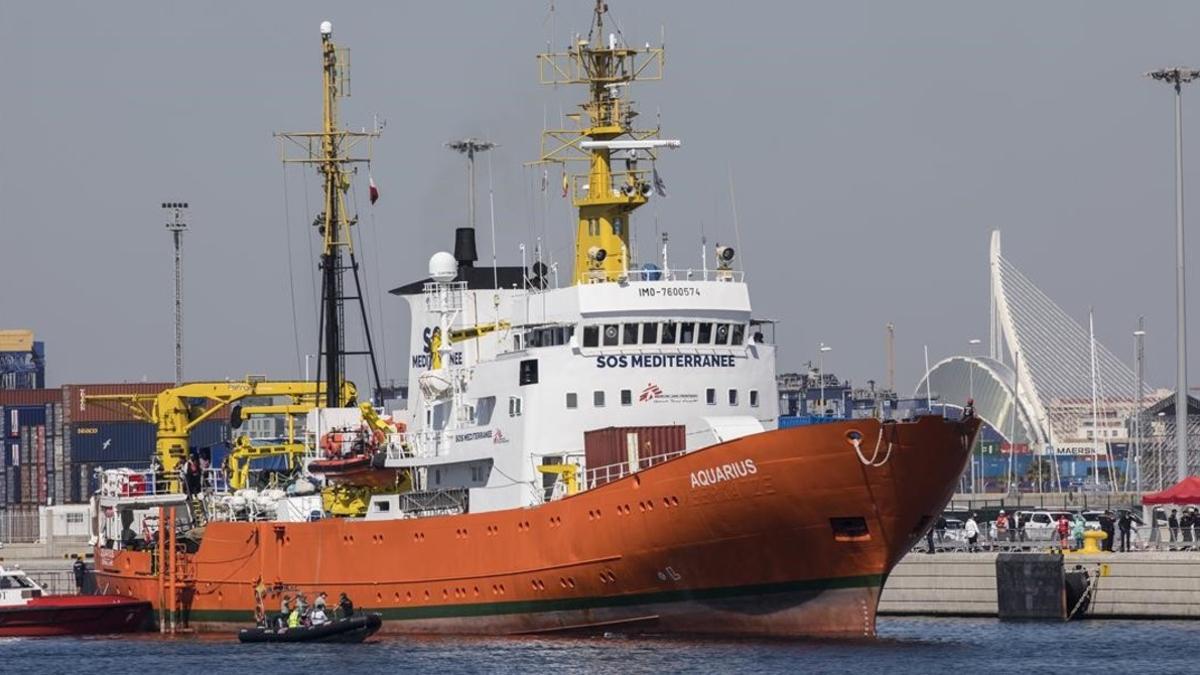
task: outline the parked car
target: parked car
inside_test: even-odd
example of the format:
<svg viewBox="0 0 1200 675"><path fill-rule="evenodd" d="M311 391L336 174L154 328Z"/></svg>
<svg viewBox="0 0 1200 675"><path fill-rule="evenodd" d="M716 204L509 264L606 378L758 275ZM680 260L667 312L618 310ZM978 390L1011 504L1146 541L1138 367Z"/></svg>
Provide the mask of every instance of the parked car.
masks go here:
<svg viewBox="0 0 1200 675"><path fill-rule="evenodd" d="M1090 530L1100 530L1099 518L1105 512L1102 510L1088 510L1081 513L1085 521L1085 526ZM1135 511L1132 512L1135 527L1141 527L1144 523L1140 515ZM1120 513L1126 509L1114 511L1114 520Z"/></svg>
<svg viewBox="0 0 1200 675"><path fill-rule="evenodd" d="M1027 541L1050 541L1056 538L1055 532L1059 518L1065 515L1070 521L1073 517L1071 513L1063 511L1032 510L1034 511L1016 511L1024 525L1025 537Z"/></svg>

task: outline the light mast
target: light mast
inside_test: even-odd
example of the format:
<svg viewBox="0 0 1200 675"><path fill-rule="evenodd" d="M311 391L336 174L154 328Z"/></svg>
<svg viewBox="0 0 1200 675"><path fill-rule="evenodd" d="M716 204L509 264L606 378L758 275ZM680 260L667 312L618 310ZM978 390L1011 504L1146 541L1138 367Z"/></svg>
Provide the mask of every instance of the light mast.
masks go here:
<svg viewBox="0 0 1200 675"><path fill-rule="evenodd" d="M338 128L338 98L349 96L349 53L332 42L332 24L325 20L320 26L323 60L323 123L321 132L292 132L276 134L276 138L289 141L305 151L305 157L290 158L284 153L283 161L315 165L323 180L324 207L313 222L323 243L319 266L321 273L320 343L316 379L324 382L325 407L340 406L339 394L345 375L345 357L349 355L368 355L376 392L381 383L375 356L350 228L357 223L357 216L348 218L344 195L349 188L354 164L370 161L371 141L379 136L378 130L355 132ZM345 332L344 300L357 300L367 349L346 351ZM346 297L343 285L344 273L347 269L353 273L355 295ZM363 140L367 141L367 157L354 157L348 153Z"/></svg>
<svg viewBox="0 0 1200 675"><path fill-rule="evenodd" d="M564 178L564 193L570 193L578 215L573 282L582 283L616 280L626 274L630 264L630 212L646 203L655 190L650 169L638 166L639 159L656 160L656 149L680 146L680 141L655 138L660 130L635 130L632 125L636 114L624 91L635 81L662 80L664 49L660 47L629 48L614 34L605 35L603 19L608 10L605 0L597 0L588 37L579 37L567 52L538 54L539 78L542 84L586 84L589 88L589 100L579 106L582 112L567 116L578 124L576 129L553 129L543 132L541 162L588 161L588 173ZM613 171L614 152L625 158L624 171Z"/></svg>

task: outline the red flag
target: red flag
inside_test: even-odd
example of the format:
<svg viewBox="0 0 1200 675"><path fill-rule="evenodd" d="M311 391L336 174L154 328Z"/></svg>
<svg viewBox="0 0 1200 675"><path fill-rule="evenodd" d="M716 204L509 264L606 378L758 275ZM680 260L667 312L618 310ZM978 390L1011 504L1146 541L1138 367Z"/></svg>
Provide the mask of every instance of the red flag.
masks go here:
<svg viewBox="0 0 1200 675"><path fill-rule="evenodd" d="M379 191L376 185L373 180L373 177L369 175L369 199L371 204L374 205L379 198Z"/></svg>

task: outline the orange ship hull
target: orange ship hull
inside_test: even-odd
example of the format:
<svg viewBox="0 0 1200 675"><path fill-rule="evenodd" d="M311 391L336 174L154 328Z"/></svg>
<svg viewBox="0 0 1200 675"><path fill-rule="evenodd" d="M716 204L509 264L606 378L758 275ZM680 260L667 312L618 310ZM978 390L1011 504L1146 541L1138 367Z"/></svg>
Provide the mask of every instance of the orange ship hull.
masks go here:
<svg viewBox="0 0 1200 675"><path fill-rule="evenodd" d="M384 615L383 633L505 633L601 629L694 634L807 636L873 636L879 592L890 570L923 534L951 496L979 424L924 417L912 422L844 421L767 432L708 447L579 494L533 508L403 520L326 520L308 523L211 523L197 552L180 560L179 621L198 630L230 630L253 621L256 585L274 589L264 604L277 608L280 593L348 593L359 608ZM163 606L152 553L97 549L99 586Z"/></svg>

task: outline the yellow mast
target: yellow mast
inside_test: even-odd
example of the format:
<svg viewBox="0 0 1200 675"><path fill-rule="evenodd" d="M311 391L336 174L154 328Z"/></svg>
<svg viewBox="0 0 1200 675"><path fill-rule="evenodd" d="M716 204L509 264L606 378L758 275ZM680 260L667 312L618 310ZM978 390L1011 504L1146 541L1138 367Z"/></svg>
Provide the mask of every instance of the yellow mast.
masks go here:
<svg viewBox="0 0 1200 675"><path fill-rule="evenodd" d="M378 130L355 132L338 128L338 98L349 97L349 51L334 44L331 23L325 20L320 27L322 46L322 99L323 111L322 130L318 132L291 132L275 134L278 139L289 141L305 151L302 157L290 159L284 151L283 162L315 165L323 180L324 205L314 224L323 242L320 266L322 273L321 339L318 379L324 379L327 407L338 407L336 392L345 378L345 355L360 354L369 356L376 387L381 386L371 338L350 227L357 223L357 217L348 216L344 195L350 187L351 165L370 161L370 142L379 135ZM357 299L360 309L367 351L347 351L344 334L345 321L343 304L345 299ZM352 271L356 293L348 297L343 290L343 273L346 269ZM367 143L367 157L352 157L350 151L365 139Z"/></svg>
<svg viewBox="0 0 1200 675"><path fill-rule="evenodd" d="M589 88L589 100L580 105L582 112L569 116L579 127L575 129L549 129L543 133L540 162L562 163L579 160L588 162L588 173L564 176L564 191L570 192L578 217L573 283L587 283L616 280L624 276L630 265L630 213L647 202L654 190L649 169L638 166L639 156L654 161L657 148L679 146L678 141L652 140L660 130L636 130L632 123L637 114L625 96L633 81L662 80L664 49L660 47L629 48L614 34L605 35L603 19L608 7L603 0L596 0L591 30L586 38L579 37L568 52L538 54L539 78L542 84L586 84ZM613 152L625 153L624 170L613 171Z"/></svg>

